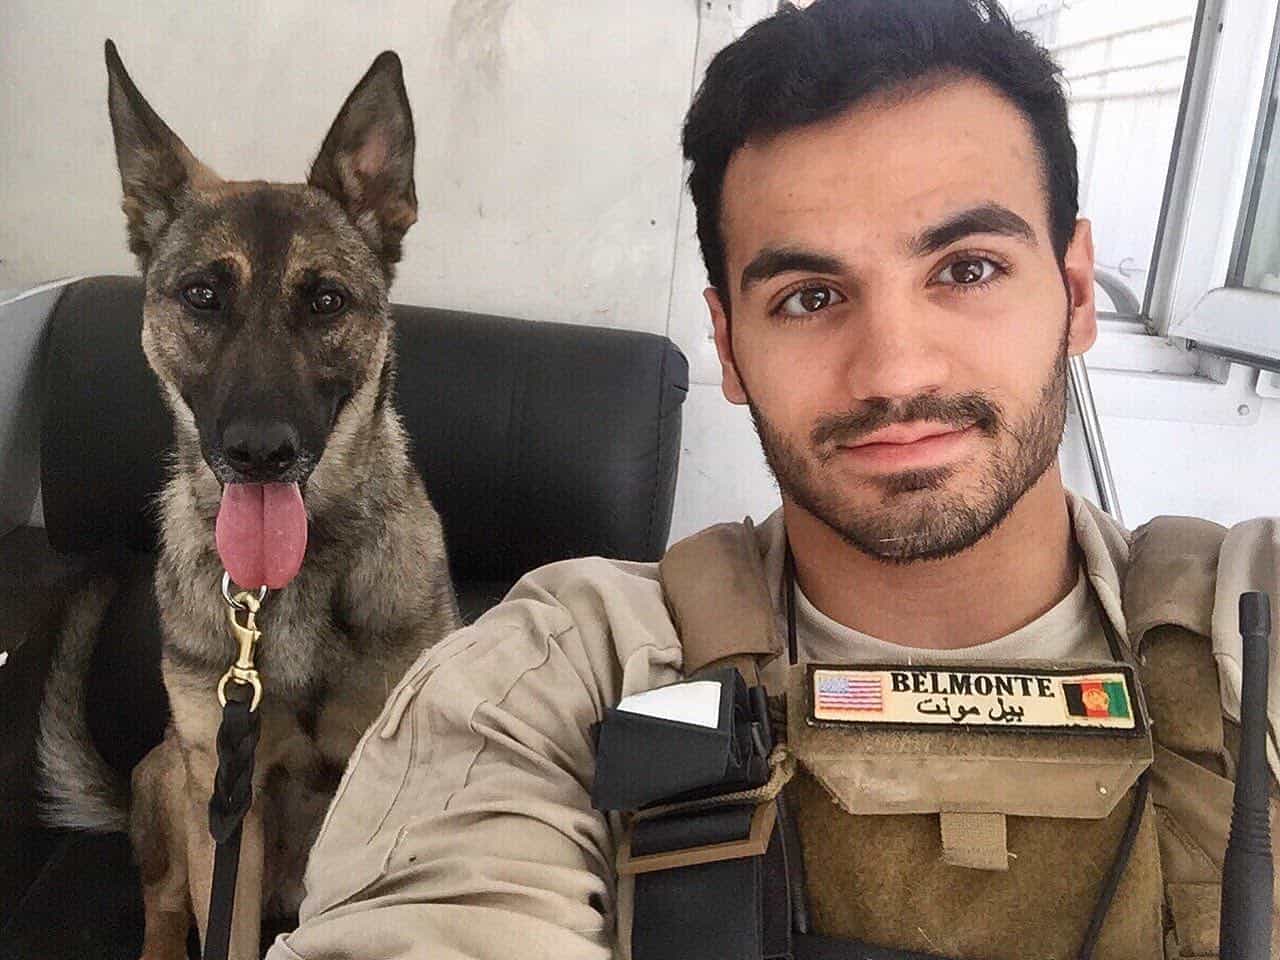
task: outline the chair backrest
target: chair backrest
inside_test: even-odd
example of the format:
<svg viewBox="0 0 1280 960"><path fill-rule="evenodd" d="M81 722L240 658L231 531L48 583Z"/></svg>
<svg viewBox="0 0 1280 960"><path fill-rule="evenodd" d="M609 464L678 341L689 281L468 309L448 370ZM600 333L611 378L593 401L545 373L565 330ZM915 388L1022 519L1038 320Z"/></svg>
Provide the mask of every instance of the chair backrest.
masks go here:
<svg viewBox="0 0 1280 960"><path fill-rule="evenodd" d="M412 439L414 459L445 525L454 575L460 580L512 581L536 566L567 557L599 554L623 559L656 560L665 548L671 519L680 442L681 405L688 389L687 360L666 337L628 331L396 306L398 372L396 403ZM41 434L41 480L45 523L54 548L73 553L113 543L153 550L157 531L150 507L164 480L164 450L172 442L171 420L140 348L142 283L136 278L97 277L68 286L51 317L45 355Z"/></svg>

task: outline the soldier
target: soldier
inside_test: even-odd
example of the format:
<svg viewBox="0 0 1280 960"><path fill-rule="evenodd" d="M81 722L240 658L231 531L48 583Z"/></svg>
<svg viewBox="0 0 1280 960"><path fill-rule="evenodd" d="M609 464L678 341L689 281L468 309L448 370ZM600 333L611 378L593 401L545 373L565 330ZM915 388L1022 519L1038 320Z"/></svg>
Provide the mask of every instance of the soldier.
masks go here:
<svg viewBox="0 0 1280 960"><path fill-rule="evenodd" d="M1201 520L1161 518L1131 533L1063 486L1056 455L1065 422L1068 358L1086 351L1097 336L1090 223L1077 217L1076 157L1057 65L990 0L824 0L762 21L713 59L683 130L726 398L749 407L783 502L760 526L723 524L673 547L661 566L582 559L531 572L496 609L422 656L357 749L311 857L300 929L276 942L271 958L388 957L804 957L1159 958L1216 956L1221 863L1230 809L1240 691L1234 602L1243 589L1280 590L1273 519L1225 529ZM698 675L732 684L725 663L766 688L774 711L740 728L752 789L674 806L659 822L601 811L595 747L621 700ZM632 769L632 787L667 778L661 759Z"/></svg>

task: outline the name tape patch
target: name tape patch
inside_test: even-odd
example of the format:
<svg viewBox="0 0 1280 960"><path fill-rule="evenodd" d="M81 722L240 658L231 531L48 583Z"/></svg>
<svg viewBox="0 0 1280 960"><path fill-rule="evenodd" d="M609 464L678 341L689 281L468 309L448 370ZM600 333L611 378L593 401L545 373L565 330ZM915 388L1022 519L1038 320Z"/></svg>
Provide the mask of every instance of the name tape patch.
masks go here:
<svg viewBox="0 0 1280 960"><path fill-rule="evenodd" d="M1139 730L1131 669L1118 663L1114 669L1080 669L1021 671L1015 668L969 667L883 666L866 667L810 666L811 721L830 723L961 726L1007 729L1045 729L1107 732Z"/></svg>

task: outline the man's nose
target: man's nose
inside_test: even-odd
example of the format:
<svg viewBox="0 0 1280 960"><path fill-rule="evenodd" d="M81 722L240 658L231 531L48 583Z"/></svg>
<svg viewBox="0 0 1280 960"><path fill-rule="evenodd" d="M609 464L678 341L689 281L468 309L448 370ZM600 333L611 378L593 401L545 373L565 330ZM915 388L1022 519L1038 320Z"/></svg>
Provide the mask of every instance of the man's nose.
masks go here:
<svg viewBox="0 0 1280 960"><path fill-rule="evenodd" d="M940 322L928 305L904 292L882 292L874 296L864 297L858 305L856 317L847 325L844 344L849 385L857 399L902 399L944 389L948 382L952 359L944 347L945 340L935 325Z"/></svg>
<svg viewBox="0 0 1280 960"><path fill-rule="evenodd" d="M228 425L223 432L222 441L223 454L227 462L240 476L243 482L269 482L277 480L295 465L298 459L300 445L298 431L290 424L282 420L259 420L248 418L239 418Z"/></svg>

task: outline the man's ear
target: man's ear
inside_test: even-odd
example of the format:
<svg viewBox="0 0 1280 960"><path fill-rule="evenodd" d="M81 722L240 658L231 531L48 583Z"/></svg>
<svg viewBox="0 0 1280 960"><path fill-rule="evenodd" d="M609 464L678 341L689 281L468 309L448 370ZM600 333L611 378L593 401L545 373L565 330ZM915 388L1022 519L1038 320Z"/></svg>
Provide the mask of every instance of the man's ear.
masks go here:
<svg viewBox="0 0 1280 960"><path fill-rule="evenodd" d="M1064 256L1063 272L1070 299L1070 308L1068 338L1068 354L1074 356L1084 353L1093 345L1097 336L1097 323L1094 276L1094 253L1091 234L1091 222L1082 218L1077 220L1075 230Z"/></svg>
<svg viewBox="0 0 1280 960"><path fill-rule="evenodd" d="M329 131L309 174L308 183L332 195L344 208L389 271L400 258L402 237L417 218L417 203L414 184L414 129L399 58L393 51L381 53L347 99Z"/></svg>
<svg viewBox="0 0 1280 960"><path fill-rule="evenodd" d="M704 298L708 306L713 324L716 347L722 369L722 393L733 404L744 404L748 402L747 393L743 387L734 356L729 313L718 292L715 287L708 287L703 292Z"/></svg>
<svg viewBox="0 0 1280 960"><path fill-rule="evenodd" d="M105 56L109 82L108 104L123 192L123 207L127 220L129 246L145 272L156 240L175 215L178 204L187 190L200 184L216 182L217 177L200 163L147 103L129 76L112 41L105 42Z"/></svg>

